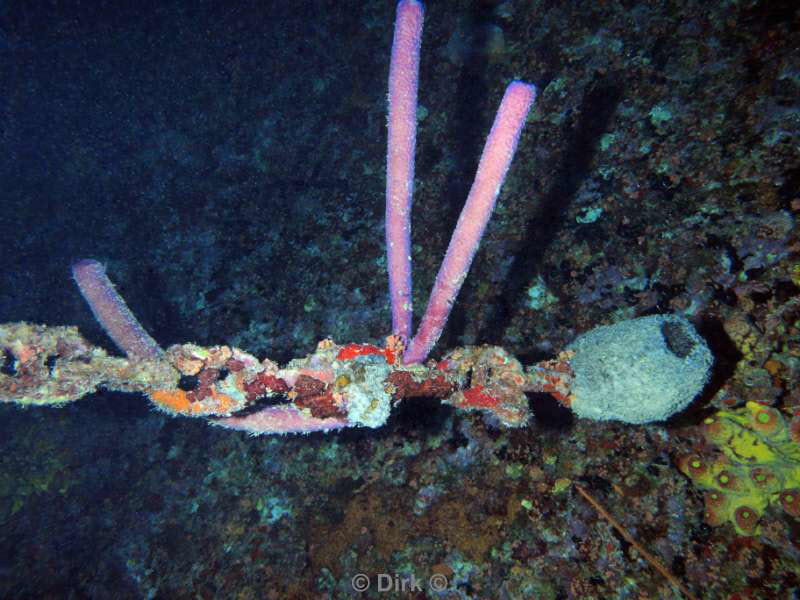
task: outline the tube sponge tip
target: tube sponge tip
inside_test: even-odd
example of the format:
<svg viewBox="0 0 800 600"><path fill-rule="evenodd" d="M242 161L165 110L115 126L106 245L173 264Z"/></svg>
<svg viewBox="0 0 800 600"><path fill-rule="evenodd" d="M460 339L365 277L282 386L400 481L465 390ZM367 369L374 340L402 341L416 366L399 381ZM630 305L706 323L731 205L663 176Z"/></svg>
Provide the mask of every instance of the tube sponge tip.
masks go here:
<svg viewBox="0 0 800 600"><path fill-rule="evenodd" d="M73 264L72 272L75 282L98 322L120 350L127 356L134 359L159 359L163 352L157 343L144 329L132 313L107 276L103 265L96 260L84 259Z"/></svg>

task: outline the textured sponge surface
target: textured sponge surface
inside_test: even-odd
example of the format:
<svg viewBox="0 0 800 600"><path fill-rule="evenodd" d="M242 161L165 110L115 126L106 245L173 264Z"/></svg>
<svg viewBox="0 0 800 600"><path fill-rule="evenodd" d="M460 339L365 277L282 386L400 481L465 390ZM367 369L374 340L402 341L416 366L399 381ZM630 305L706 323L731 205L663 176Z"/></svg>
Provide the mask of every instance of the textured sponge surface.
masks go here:
<svg viewBox="0 0 800 600"><path fill-rule="evenodd" d="M709 377L713 356L706 343L687 319L676 315L655 315L624 321L613 325L598 327L578 337L567 349L576 352L570 362L575 375L571 391L575 395L571 407L577 416L598 420L616 420L638 424L663 420L685 408L702 389Z"/></svg>

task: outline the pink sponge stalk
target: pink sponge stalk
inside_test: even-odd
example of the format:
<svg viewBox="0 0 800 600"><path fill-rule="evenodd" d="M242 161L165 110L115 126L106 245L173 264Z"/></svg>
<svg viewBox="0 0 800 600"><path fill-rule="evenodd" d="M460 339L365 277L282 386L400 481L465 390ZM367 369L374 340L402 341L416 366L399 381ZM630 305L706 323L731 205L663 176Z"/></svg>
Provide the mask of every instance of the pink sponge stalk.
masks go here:
<svg viewBox="0 0 800 600"><path fill-rule="evenodd" d="M513 157L521 131L530 108L535 98L535 86L515 80L507 87L482 153L473 185L461 213L433 288L426 311L418 330L404 355L404 363L415 363L424 361L441 334L455 299L466 276L486 226L495 206L496 199Z"/></svg>
<svg viewBox="0 0 800 600"><path fill-rule="evenodd" d="M95 317L120 350L131 359L152 359L160 357L163 351L152 337L147 333L134 316L107 276L104 267L95 260L88 259L79 261L72 266L73 276L84 298L89 305Z"/></svg>
<svg viewBox="0 0 800 600"><path fill-rule="evenodd" d="M249 432L255 435L265 433L309 433L315 431L328 431L350 426L347 420L342 418L315 418L292 406L271 406L254 413L240 417L229 417L212 420L212 422L225 427Z"/></svg>
<svg viewBox="0 0 800 600"><path fill-rule="evenodd" d="M423 17L423 5L415 0L403 0L398 3L389 74L389 100L386 199L385 211L387 260L394 335L409 339L412 332L410 216L413 192L419 59Z"/></svg>

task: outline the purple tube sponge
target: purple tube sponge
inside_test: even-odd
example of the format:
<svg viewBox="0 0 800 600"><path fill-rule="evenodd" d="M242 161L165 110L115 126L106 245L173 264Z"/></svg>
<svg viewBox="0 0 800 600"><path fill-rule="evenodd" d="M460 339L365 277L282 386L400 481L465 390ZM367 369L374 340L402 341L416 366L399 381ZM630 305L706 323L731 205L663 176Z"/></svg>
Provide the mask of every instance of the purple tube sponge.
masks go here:
<svg viewBox="0 0 800 600"><path fill-rule="evenodd" d="M466 276L486 226L494 208L497 197L514 155L520 134L530 108L535 98L535 85L514 81L507 87L483 150L473 184L459 218L438 274L424 315L416 334L404 355L404 363L415 363L424 361L441 334L457 295Z"/></svg>
<svg viewBox="0 0 800 600"><path fill-rule="evenodd" d="M131 359L154 359L160 357L163 352L159 345L144 329L132 313L107 276L104 267L96 260L86 259L75 263L72 267L73 276L84 298L89 305L96 319L121 351Z"/></svg>
<svg viewBox="0 0 800 600"><path fill-rule="evenodd" d="M406 340L410 338L412 325L410 216L413 195L418 77L423 14L424 10L422 4L414 0L404 0L398 3L389 74L389 108L385 221L386 225L386 244L393 326L392 333Z"/></svg>

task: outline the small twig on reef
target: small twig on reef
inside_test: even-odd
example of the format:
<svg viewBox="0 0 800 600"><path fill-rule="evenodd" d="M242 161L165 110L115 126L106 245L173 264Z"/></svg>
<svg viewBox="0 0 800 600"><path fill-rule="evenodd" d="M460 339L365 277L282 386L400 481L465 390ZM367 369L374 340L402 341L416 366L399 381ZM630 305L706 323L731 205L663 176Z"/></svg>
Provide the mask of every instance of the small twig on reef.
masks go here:
<svg viewBox="0 0 800 600"><path fill-rule="evenodd" d="M657 558L642 547L604 507L579 484L574 483L575 488L619 533L627 541L658 571L672 583L676 587L690 600L697 600L697 597L692 594L685 585L672 574Z"/></svg>

